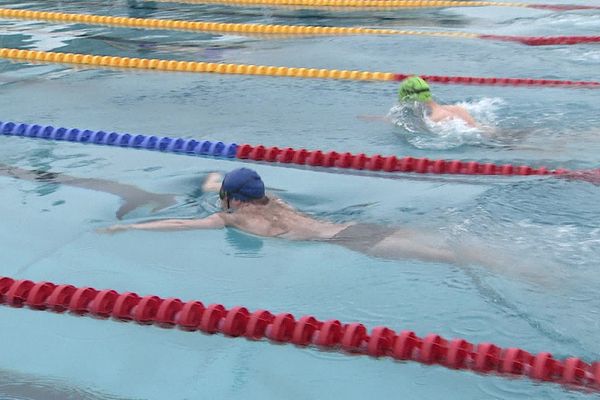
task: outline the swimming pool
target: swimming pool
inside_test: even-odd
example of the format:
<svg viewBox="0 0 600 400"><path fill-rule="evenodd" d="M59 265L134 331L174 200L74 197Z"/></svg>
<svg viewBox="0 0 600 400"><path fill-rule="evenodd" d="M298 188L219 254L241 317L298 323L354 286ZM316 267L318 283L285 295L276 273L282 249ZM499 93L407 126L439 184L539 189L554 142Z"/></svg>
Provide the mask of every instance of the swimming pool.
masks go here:
<svg viewBox="0 0 600 400"><path fill-rule="evenodd" d="M438 177L375 178L255 164L270 190L309 214L339 222L352 220L441 231L462 242L477 238L524 261L501 271L414 261L384 261L324 243L297 243L253 237L231 230L166 233L130 232L112 236L100 235L94 229L115 223L120 201L113 195L44 182L32 182L2 177L0 275L171 297L245 306L393 328L524 348L531 352L550 351L557 357L578 356L588 361L600 359L598 336L600 232L599 187L586 182L552 178ZM0 61L2 119L83 128L320 149L578 168L598 168L600 97L598 90L434 85L434 95L446 103L463 102L475 115L508 134L492 141L455 131L441 137L426 133L408 134L402 127L356 118L361 115L386 115L395 103L397 84L114 70ZM91 398L298 398L402 396L415 399L462 398L588 398L590 394L532 381L378 359L129 324L2 307L0 371L3 397L40 398L33 388L53 385L56 391ZM363 36L276 39L2 20L1 47L190 60L460 75L597 80L600 51L596 45L532 47L512 43L450 38ZM410 28L527 35L592 34L600 27L598 11L554 12L525 9L468 8L356 12L305 11L157 3L91 2L33 2L2 2L2 7L160 18L269 23ZM76 177L111 179L157 193L177 194L177 204L155 213L146 206L125 216L129 222L151 218L204 216L218 209L218 196L196 191L206 172L243 166L241 162L187 157L122 149L0 137L0 163L26 168L63 172Z"/></svg>

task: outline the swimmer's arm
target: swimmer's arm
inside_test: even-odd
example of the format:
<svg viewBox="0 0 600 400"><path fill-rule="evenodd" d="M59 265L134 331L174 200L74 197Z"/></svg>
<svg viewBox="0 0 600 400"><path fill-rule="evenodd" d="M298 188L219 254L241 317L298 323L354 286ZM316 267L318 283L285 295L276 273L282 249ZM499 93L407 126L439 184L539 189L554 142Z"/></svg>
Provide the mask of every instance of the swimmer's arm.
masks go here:
<svg viewBox="0 0 600 400"><path fill-rule="evenodd" d="M224 218L218 212L208 217L200 219L171 219L152 221L133 224L120 224L111 226L107 228L103 228L96 230L100 233L115 233L130 230L174 231L200 229L220 229L226 226Z"/></svg>
<svg viewBox="0 0 600 400"><path fill-rule="evenodd" d="M212 172L207 175L202 185L202 190L205 192L219 192L223 178L223 177L220 173L214 172Z"/></svg>
<svg viewBox="0 0 600 400"><path fill-rule="evenodd" d="M468 126L479 129L483 128L475 119L464 107L460 106L446 106L449 111L457 117L463 120ZM437 122L439 121L434 121Z"/></svg>
<svg viewBox="0 0 600 400"><path fill-rule="evenodd" d="M121 197L123 201L123 203L116 213L117 218L121 220L124 215L141 206L149 204L153 206L153 211L157 211L177 203L174 194L164 194L148 192L134 186L104 179L94 178L79 178L60 173L38 170L29 170L4 164L0 164L0 176L5 176L28 181L68 185L69 186L105 192Z"/></svg>
<svg viewBox="0 0 600 400"><path fill-rule="evenodd" d="M475 128L482 129L482 126L468 113L463 117L468 126L475 127Z"/></svg>

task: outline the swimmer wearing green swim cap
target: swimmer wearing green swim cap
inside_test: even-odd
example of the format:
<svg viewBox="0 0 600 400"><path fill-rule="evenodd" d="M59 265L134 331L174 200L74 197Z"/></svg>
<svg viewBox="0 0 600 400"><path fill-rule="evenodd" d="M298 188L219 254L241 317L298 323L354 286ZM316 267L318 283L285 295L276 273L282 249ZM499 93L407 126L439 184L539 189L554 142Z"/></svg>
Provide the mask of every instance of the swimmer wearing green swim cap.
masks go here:
<svg viewBox="0 0 600 400"><path fill-rule="evenodd" d="M431 93L430 88L426 81L421 78L417 76L413 76L404 80L401 84L398 95L401 102L408 102L412 101L423 102L427 102L432 101L432 97Z"/></svg>
<svg viewBox="0 0 600 400"><path fill-rule="evenodd" d="M428 83L420 77L416 76L412 76L403 80L399 88L398 97L401 103L413 102L422 103L428 108L428 113L427 117L432 121L438 123L446 120L459 119L465 122L468 126L475 127L480 126L464 107L453 105L442 105L434 101Z"/></svg>
<svg viewBox="0 0 600 400"><path fill-rule="evenodd" d="M411 103L416 106L423 106L426 108L427 118L431 121L437 123L457 119L461 120L470 127L482 128L464 107L453 105L442 105L433 100L431 90L427 82L419 76L412 76L402 81L398 92L398 99L400 103L409 104ZM389 116L378 116L364 115L357 118L368 121L380 120L393 123Z"/></svg>

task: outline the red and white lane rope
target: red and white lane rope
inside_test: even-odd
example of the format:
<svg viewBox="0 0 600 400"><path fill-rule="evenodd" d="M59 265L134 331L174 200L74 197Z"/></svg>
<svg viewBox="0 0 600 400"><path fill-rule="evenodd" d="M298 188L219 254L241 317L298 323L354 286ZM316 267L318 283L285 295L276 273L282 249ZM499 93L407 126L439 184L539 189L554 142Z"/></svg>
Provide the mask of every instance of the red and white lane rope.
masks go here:
<svg viewBox="0 0 600 400"><path fill-rule="evenodd" d="M188 331L199 331L209 334L221 333L225 336L292 344L301 347L309 346L353 354L359 354L447 367L452 369L469 370L483 374L498 374L512 377L521 376L540 381L557 383L596 391L600 389L600 362L587 362L575 357L556 359L548 352L541 352L535 355L517 347L503 348L491 343L474 344L459 338L450 340L433 333L421 338L412 331L395 331L382 325L369 331L362 323L343 323L338 320L321 321L311 315L297 318L290 313L275 314L265 310L249 311L246 307L238 306L228 309L220 304L205 305L199 301L185 301L175 298L163 298L151 295L141 296L132 292L119 293L111 289L100 290L93 288L0 277L0 304L62 313L67 311L76 314L123 321L133 321L145 325L155 325L166 328L176 327Z"/></svg>

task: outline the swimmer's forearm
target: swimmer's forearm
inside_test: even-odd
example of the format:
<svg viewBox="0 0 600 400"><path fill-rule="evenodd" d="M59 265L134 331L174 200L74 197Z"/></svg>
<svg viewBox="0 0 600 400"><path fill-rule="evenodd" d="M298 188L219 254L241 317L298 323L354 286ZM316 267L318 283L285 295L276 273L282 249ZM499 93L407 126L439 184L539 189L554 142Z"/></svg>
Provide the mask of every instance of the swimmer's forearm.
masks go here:
<svg viewBox="0 0 600 400"><path fill-rule="evenodd" d="M125 224L116 229L129 230L164 230L164 231L188 229L188 226L186 224L186 220L164 220L160 221L156 221L140 223L132 224Z"/></svg>
<svg viewBox="0 0 600 400"><path fill-rule="evenodd" d="M174 231L200 229L217 229L226 227L224 221L217 213L211 216L203 219L171 219L154 221L131 224L126 224L114 225L110 227L98 230L102 233L114 233L129 230L141 230L164 231Z"/></svg>
<svg viewBox="0 0 600 400"><path fill-rule="evenodd" d="M134 224L130 224L127 229L144 230L178 230L201 229L224 228L224 223L220 220L215 220L207 218L198 220L192 219L173 219L165 220Z"/></svg>

